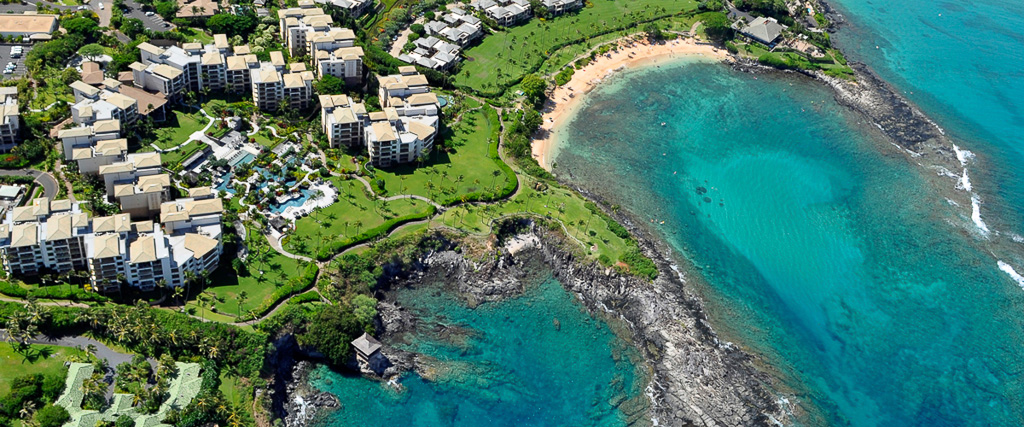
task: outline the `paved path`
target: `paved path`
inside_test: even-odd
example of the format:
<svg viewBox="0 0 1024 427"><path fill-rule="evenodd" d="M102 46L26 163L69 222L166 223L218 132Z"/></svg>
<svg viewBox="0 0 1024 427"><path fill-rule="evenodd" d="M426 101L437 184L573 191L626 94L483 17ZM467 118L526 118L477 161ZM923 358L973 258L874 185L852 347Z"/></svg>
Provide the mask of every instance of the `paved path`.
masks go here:
<svg viewBox="0 0 1024 427"><path fill-rule="evenodd" d="M133 355L118 352L110 348L103 343L94 339L83 336L66 336L57 338L40 335L29 341L32 344L51 345L69 347L81 347L84 351L90 344L96 347L95 355L100 359L106 359L112 369L122 363L131 362ZM0 330L0 340L8 341L6 330Z"/></svg>
<svg viewBox="0 0 1024 427"><path fill-rule="evenodd" d="M0 175L5 176L31 176L35 178L35 182L44 188L44 197L45 197L51 200L56 197L58 192L57 181L50 173L31 169L19 169L17 170L0 170Z"/></svg>
<svg viewBox="0 0 1024 427"><path fill-rule="evenodd" d="M206 138L205 134L208 130L216 121L222 119L215 118L211 116L202 109L198 110L210 121L201 130L193 132L186 141L174 147L163 149L159 148L155 143L151 143L151 147L155 150L160 153L172 152L178 150L194 141L202 141Z"/></svg>

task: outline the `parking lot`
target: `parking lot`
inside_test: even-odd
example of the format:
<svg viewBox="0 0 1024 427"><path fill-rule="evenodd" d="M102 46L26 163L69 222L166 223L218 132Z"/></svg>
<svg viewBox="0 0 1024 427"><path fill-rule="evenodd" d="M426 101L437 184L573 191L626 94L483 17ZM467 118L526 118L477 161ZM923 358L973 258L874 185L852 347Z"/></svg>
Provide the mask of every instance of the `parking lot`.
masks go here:
<svg viewBox="0 0 1024 427"><path fill-rule="evenodd" d="M25 55L31 50L32 46L28 45L19 45L23 47L23 53L20 58L11 58L11 52L12 48L17 45L11 45L5 44L0 46L0 69L5 69L9 62L15 62L16 67L11 74L0 74L4 80L22 77L28 72L24 64Z"/></svg>
<svg viewBox="0 0 1024 427"><path fill-rule="evenodd" d="M139 3L133 0L125 0L123 3L126 9L123 14L127 17L141 20L146 28L155 31L168 31L175 27L174 25L164 20L160 15L153 13L152 16L147 16L146 12Z"/></svg>

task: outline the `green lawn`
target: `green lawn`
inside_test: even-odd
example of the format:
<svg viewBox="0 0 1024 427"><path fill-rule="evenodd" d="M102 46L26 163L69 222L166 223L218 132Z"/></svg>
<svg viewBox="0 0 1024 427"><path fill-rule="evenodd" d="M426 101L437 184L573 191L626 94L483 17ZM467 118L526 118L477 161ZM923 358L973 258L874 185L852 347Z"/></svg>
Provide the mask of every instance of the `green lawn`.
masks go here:
<svg viewBox="0 0 1024 427"><path fill-rule="evenodd" d="M206 147L206 144L198 141L194 141L177 150L170 152L161 153L161 162L169 168L172 168L180 163L196 152ZM147 145L138 150L140 152L148 152L155 151L153 148Z"/></svg>
<svg viewBox="0 0 1024 427"><path fill-rule="evenodd" d="M285 248L290 252L314 257L318 250L318 245L325 245L331 241L351 239L368 230L382 225L389 220L395 220L414 215L423 214L431 210L432 206L423 201L408 199L400 199L385 203L380 201L376 203L365 194L365 186L358 180L345 180L339 177L332 177L332 183L341 190L339 201L315 213L300 219L296 223L296 230L286 239Z"/></svg>
<svg viewBox="0 0 1024 427"><path fill-rule="evenodd" d="M62 100L70 104L74 103L74 97L69 87L58 78L54 77L45 79L45 86L38 87L35 92L35 96L29 101L29 107L33 109L44 109L57 100Z"/></svg>
<svg viewBox="0 0 1024 427"><path fill-rule="evenodd" d="M257 308L267 299L271 297L277 286L283 285L290 279L300 273L300 262L281 255L264 244L263 246L269 254L261 263L253 253L247 259L248 275L240 277L228 266L221 267L210 276L205 292L211 294L216 297L213 303L219 313L224 313L230 317L238 315L240 306L242 315ZM239 295L244 291L247 295L247 299L239 302ZM252 236L265 241L265 237L259 234ZM226 319L217 318L218 322ZM233 318L225 321L234 322ZM233 257L234 254L224 255Z"/></svg>
<svg viewBox="0 0 1024 427"><path fill-rule="evenodd" d="M578 14L571 14L548 21L533 18L527 23L487 37L478 45L464 52L469 59L462 64L462 71L456 76L456 85L496 94L498 86L513 82L535 69L561 45L580 40L588 40L600 34L621 29L635 28L638 22L645 21L667 14L696 9L697 2L693 0L635 0L627 2L598 0L592 2L593 6L582 9Z"/></svg>
<svg viewBox="0 0 1024 427"><path fill-rule="evenodd" d="M154 144L160 148L165 149L179 145L189 139L192 134L197 131L201 131L209 121L207 118L200 113L193 111L189 112L177 111L173 111L173 114L168 116L168 120L157 125L156 134L156 138Z"/></svg>
<svg viewBox="0 0 1024 427"><path fill-rule="evenodd" d="M0 396L6 395L10 390L10 383L17 377L30 374L57 375L65 371L64 362L73 355L84 359L88 356L86 352L75 348L45 345L32 345L31 350L32 354L37 355L31 361L26 359L23 355L16 353L11 346L4 343L0 348Z"/></svg>
<svg viewBox="0 0 1024 427"><path fill-rule="evenodd" d="M450 153L435 151L421 167L415 163L377 170L370 181L380 190L378 180L384 180L383 192L389 195L400 194L413 194L430 198L441 204L446 204L458 201L465 195L482 192L493 192L504 187L506 183L515 178L503 174L500 167L489 155L490 145L499 125L496 112L490 107L483 108L465 113L461 122L454 125L450 135L439 135L455 142L455 149Z"/></svg>

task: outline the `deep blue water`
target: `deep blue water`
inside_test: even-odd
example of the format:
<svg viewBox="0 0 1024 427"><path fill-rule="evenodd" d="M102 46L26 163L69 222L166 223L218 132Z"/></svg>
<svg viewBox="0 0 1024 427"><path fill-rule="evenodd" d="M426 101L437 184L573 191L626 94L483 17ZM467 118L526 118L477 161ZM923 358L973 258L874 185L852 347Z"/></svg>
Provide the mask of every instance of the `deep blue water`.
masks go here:
<svg viewBox="0 0 1024 427"><path fill-rule="evenodd" d="M807 80L781 76L751 76L714 63L683 61L675 64L626 72L588 95L588 104L562 132L563 143L555 171L610 198L656 229L701 271L689 281L704 291L715 326L776 366L784 389L793 389L790 400L812 413L802 420L812 425L907 426L1024 425L1024 382L1019 375L1024 357L1023 291L997 267L985 237L972 224L969 207L951 205L946 199L956 190L952 178L936 188L935 170L916 165L855 114L836 104L827 88Z"/></svg>
<svg viewBox="0 0 1024 427"><path fill-rule="evenodd" d="M639 356L602 321L592 318L581 305L554 280L529 287L521 297L471 308L451 293L434 286L399 291L396 298L399 304L413 311L421 322L421 330L405 340L404 348L433 358L428 381L412 373L400 380L405 390L398 392L386 385L359 377L345 377L322 367L315 373L314 386L332 393L341 399L342 407L322 422L323 426L372 425L385 426L625 426L628 416L620 408L646 404L642 392L646 384L633 360Z"/></svg>

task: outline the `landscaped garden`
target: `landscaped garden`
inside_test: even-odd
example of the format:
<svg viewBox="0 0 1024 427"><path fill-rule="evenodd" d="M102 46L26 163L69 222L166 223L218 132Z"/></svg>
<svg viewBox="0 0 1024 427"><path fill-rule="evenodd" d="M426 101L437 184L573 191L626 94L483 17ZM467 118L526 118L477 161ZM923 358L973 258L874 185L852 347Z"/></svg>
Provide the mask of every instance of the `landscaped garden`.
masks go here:
<svg viewBox="0 0 1024 427"><path fill-rule="evenodd" d="M187 112L175 110L168 114L166 122L160 124L154 132L156 136L153 144L162 149L168 149L179 145L189 139L192 134L203 129L210 121L200 113L196 111Z"/></svg>
<svg viewBox="0 0 1024 427"><path fill-rule="evenodd" d="M434 207L425 201L410 199L399 199L391 201L376 200L367 195L364 183L353 179L347 180L333 176L331 180L339 191L339 201L296 221L295 231L286 238L285 247L290 252L311 257L325 257L346 246L383 233L394 224L416 218L425 218L434 212Z"/></svg>
<svg viewBox="0 0 1024 427"><path fill-rule="evenodd" d="M64 363L72 360L83 361L88 360L88 353L77 348L45 345L33 345L24 353L19 353L10 345L0 345L0 397L5 396L10 392L12 382L15 378L32 374L39 374L45 377L54 376L63 377L66 369Z"/></svg>
<svg viewBox="0 0 1024 427"><path fill-rule="evenodd" d="M264 236L257 234L250 236L250 252L241 272L237 272L229 266L224 265L210 275L206 282L203 293L198 298L204 308L214 307L217 313L233 320L238 316L244 316L276 302L275 291L288 285L293 278L300 277L306 267L306 263L284 256L270 248ZM234 258L234 254L224 253L224 258ZM198 278L196 285L203 285L203 280ZM211 320L225 321L229 319L216 318ZM192 301L190 307L198 303Z"/></svg>

